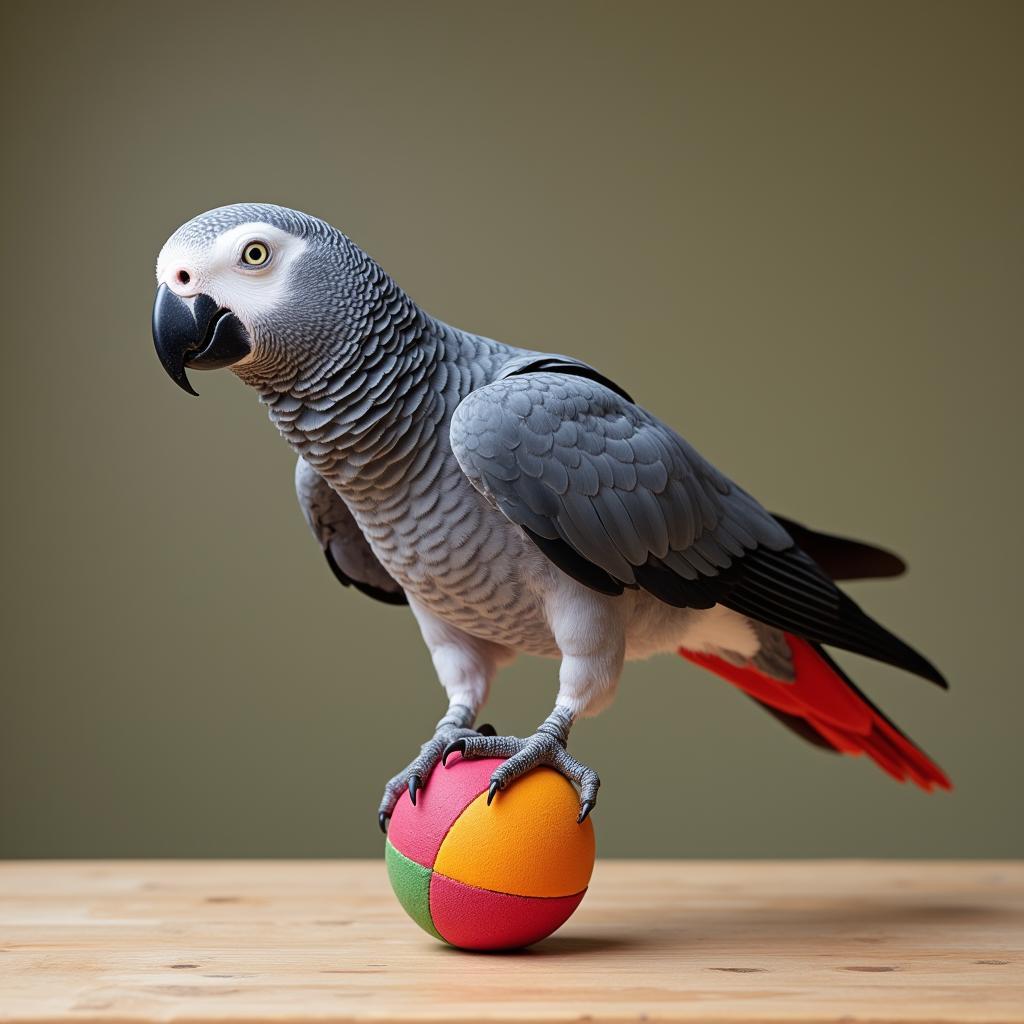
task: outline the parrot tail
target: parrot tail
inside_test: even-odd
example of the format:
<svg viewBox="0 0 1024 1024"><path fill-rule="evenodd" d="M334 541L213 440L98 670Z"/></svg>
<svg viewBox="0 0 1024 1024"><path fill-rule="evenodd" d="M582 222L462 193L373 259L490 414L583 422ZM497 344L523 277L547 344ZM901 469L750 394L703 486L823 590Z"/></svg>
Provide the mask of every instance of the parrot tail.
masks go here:
<svg viewBox="0 0 1024 1024"><path fill-rule="evenodd" d="M820 646L786 632L784 636L791 652L794 676L791 682L773 678L750 664L736 665L718 656L679 648L682 656L731 682L804 739L827 750L852 755L866 754L886 773L901 782L909 779L928 792L934 788L951 789L952 785L945 773L864 695Z"/></svg>

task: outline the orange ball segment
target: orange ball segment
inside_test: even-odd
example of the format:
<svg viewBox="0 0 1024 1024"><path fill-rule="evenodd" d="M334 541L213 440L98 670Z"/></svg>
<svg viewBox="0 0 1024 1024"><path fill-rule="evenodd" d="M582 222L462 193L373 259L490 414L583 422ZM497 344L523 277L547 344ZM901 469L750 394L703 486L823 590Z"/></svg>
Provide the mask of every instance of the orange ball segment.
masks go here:
<svg viewBox="0 0 1024 1024"><path fill-rule="evenodd" d="M465 949L490 950L525 947L550 935L570 917L586 893L596 856L592 821L576 822L580 802L575 789L563 776L549 767L538 767L497 794L489 807L486 801L490 777L501 759L464 760L455 755L431 774L414 807L406 793L402 795L391 818L385 852L388 875L397 898L415 922L438 939Z"/></svg>

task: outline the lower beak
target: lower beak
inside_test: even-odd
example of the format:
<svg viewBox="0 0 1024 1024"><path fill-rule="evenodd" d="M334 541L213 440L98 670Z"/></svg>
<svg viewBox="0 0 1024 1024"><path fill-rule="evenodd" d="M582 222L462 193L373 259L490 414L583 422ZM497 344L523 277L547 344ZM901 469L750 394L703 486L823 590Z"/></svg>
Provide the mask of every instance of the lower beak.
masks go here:
<svg viewBox="0 0 1024 1024"><path fill-rule="evenodd" d="M203 293L184 300L162 283L157 291L153 312L152 328L156 351L162 365L173 381L190 394L197 395L185 372L186 367L198 369L215 369L233 365L251 352L250 339L243 325L229 309L218 307L214 300Z"/></svg>

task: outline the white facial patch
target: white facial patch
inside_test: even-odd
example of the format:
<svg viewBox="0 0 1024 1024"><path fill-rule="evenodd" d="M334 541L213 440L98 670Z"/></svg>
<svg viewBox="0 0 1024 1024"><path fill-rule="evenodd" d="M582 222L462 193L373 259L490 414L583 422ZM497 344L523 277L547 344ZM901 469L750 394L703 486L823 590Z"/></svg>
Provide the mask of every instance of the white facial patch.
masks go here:
<svg viewBox="0 0 1024 1024"><path fill-rule="evenodd" d="M269 224L252 222L234 227L208 242L192 242L172 237L161 250L157 264L157 281L185 299L204 292L221 307L229 308L250 331L253 324L263 319L290 295L290 269L308 247L306 241ZM262 267L251 267L242 262L242 254L252 242L260 242L268 248L270 257Z"/></svg>

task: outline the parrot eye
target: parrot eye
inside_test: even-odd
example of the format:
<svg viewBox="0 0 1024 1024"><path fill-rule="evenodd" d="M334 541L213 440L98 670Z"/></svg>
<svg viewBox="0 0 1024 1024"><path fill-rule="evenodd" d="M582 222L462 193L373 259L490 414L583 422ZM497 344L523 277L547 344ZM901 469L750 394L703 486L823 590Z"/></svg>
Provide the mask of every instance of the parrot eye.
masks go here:
<svg viewBox="0 0 1024 1024"><path fill-rule="evenodd" d="M251 241L245 245L242 254L242 261L246 266L257 267L266 264L270 256L269 248L266 244L260 241Z"/></svg>

